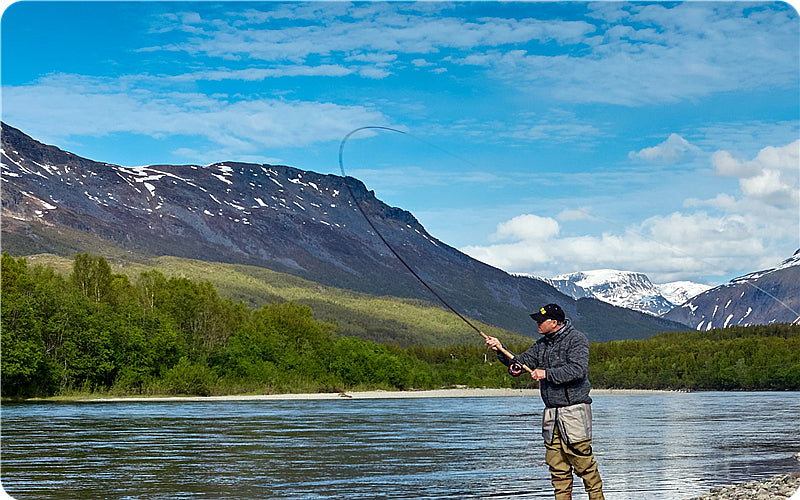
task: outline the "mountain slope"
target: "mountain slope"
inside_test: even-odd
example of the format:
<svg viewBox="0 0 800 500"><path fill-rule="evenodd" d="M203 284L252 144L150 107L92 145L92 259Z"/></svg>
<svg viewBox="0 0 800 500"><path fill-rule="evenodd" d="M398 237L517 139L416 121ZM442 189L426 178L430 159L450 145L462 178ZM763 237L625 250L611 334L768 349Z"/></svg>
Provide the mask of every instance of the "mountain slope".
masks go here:
<svg viewBox="0 0 800 500"><path fill-rule="evenodd" d="M431 294L402 266L377 237L352 202L345 183L349 183L357 199L378 230L416 272L459 312L474 319L525 334L535 333L535 326L528 316L531 309L550 302L559 302L578 327L594 340L643 338L659 332L684 328L676 323L642 315L631 316L608 305L602 316L618 317L620 323L611 325L597 319L597 311L584 315L576 302L543 282L516 277L473 259L431 236L409 212L385 205L357 179L309 172L286 166L226 162L209 165L160 165L130 168L92 161L38 142L18 130L2 124L2 249L16 255L35 253L62 253L75 250L97 252L98 242L111 248L155 256L164 255L263 267L327 285L373 294L431 300ZM84 247L75 232L86 234Z"/></svg>
<svg viewBox="0 0 800 500"><path fill-rule="evenodd" d="M753 273L734 279L727 283L704 292L692 298L687 302L665 314L664 318L684 323L698 330L707 330L735 325L740 326L779 323L800 323L800 249L793 256L774 268Z"/></svg>

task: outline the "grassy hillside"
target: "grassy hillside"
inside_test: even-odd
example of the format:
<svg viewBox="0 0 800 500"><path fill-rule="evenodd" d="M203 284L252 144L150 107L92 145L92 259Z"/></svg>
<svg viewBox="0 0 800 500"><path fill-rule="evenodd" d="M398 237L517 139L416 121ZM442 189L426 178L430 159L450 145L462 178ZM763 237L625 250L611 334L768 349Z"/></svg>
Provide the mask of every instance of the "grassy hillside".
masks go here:
<svg viewBox="0 0 800 500"><path fill-rule="evenodd" d="M135 261L114 256L106 257L114 273L126 274L133 282L141 272L154 268L168 277L183 277L197 282L208 281L212 283L221 297L241 301L251 308L256 309L268 303L289 301L311 307L315 319L336 324L339 335L356 336L373 342L395 344L402 346L419 345L440 347L467 344L479 344L483 341L478 334L451 312L431 302L393 297L379 297L326 286L290 275L252 266L208 262L172 257L159 257L144 261ZM26 256L28 264L49 266L65 276L72 271L72 260L49 254ZM516 333L473 321L483 332L513 344L531 343L534 339ZM531 332L535 332L535 324L531 321Z"/></svg>

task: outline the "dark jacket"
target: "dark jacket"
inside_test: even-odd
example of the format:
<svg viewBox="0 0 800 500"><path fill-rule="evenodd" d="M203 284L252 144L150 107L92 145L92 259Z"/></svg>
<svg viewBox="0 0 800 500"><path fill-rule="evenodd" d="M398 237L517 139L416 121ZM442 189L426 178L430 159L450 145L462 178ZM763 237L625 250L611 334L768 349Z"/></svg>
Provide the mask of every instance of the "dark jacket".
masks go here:
<svg viewBox="0 0 800 500"><path fill-rule="evenodd" d="M514 361L525 365L532 369L540 368L546 370L546 378L541 380L540 387L541 396L546 407L557 408L580 403L592 403L589 393L591 388L588 378L589 343L584 334L574 328L568 321L561 329L537 340L531 348L515 357ZM508 366L513 361L498 351L498 359Z"/></svg>

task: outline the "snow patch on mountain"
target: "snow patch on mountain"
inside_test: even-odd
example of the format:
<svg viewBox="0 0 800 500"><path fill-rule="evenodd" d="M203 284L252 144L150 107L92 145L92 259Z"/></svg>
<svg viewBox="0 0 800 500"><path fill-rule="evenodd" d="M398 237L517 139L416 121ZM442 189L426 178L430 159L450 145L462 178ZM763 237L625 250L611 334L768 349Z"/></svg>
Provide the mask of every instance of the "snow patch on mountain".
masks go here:
<svg viewBox="0 0 800 500"><path fill-rule="evenodd" d="M675 305L681 305L693 297L713 287L707 285L689 281L676 281L667 283L655 285L658 289L663 297Z"/></svg>
<svg viewBox="0 0 800 500"><path fill-rule="evenodd" d="M553 280L570 282L590 292L593 297L616 306L628 308L655 315L663 314L673 308L674 304L663 297L647 276L642 273L609 269L600 269L556 276Z"/></svg>
<svg viewBox="0 0 800 500"><path fill-rule="evenodd" d="M736 278L726 283L703 292L666 314L664 318L680 322L698 330L707 330L732 326L747 326L757 324L790 323L800 324L800 249L794 255L773 268L755 272Z"/></svg>
<svg viewBox="0 0 800 500"><path fill-rule="evenodd" d="M793 256L785 260L776 267L760 271L755 272L733 279L730 283L744 282L756 280L761 277L777 271L800 265L800 250L797 250Z"/></svg>
<svg viewBox="0 0 800 500"><path fill-rule="evenodd" d="M559 275L553 278L532 277L546 282L561 292L573 298L594 298L610 304L657 316L664 314L676 306L682 304L691 297L708 289L708 286L688 281L675 282L658 285L652 283L648 277L643 273L610 269L600 269Z"/></svg>

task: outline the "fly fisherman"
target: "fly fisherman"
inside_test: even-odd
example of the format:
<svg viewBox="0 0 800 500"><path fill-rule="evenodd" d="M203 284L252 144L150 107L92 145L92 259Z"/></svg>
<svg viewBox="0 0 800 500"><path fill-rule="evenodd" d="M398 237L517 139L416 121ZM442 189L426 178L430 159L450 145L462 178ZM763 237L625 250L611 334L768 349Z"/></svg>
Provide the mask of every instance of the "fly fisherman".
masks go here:
<svg viewBox="0 0 800 500"><path fill-rule="evenodd" d="M590 385L587 375L589 358L589 344L586 336L573 327L558 304L549 304L529 316L537 322L539 333L545 335L523 354L508 356L501 351L505 349L495 337L486 337L486 344L497 353L498 359L509 368L509 372L516 376L522 372L522 365L532 368L531 377L540 382L540 391L545 407L543 415L542 432L546 449L545 460L549 467L556 500L568 500L572 499L573 471L582 479L590 500L604 500L601 480L591 446L592 435Z"/></svg>

